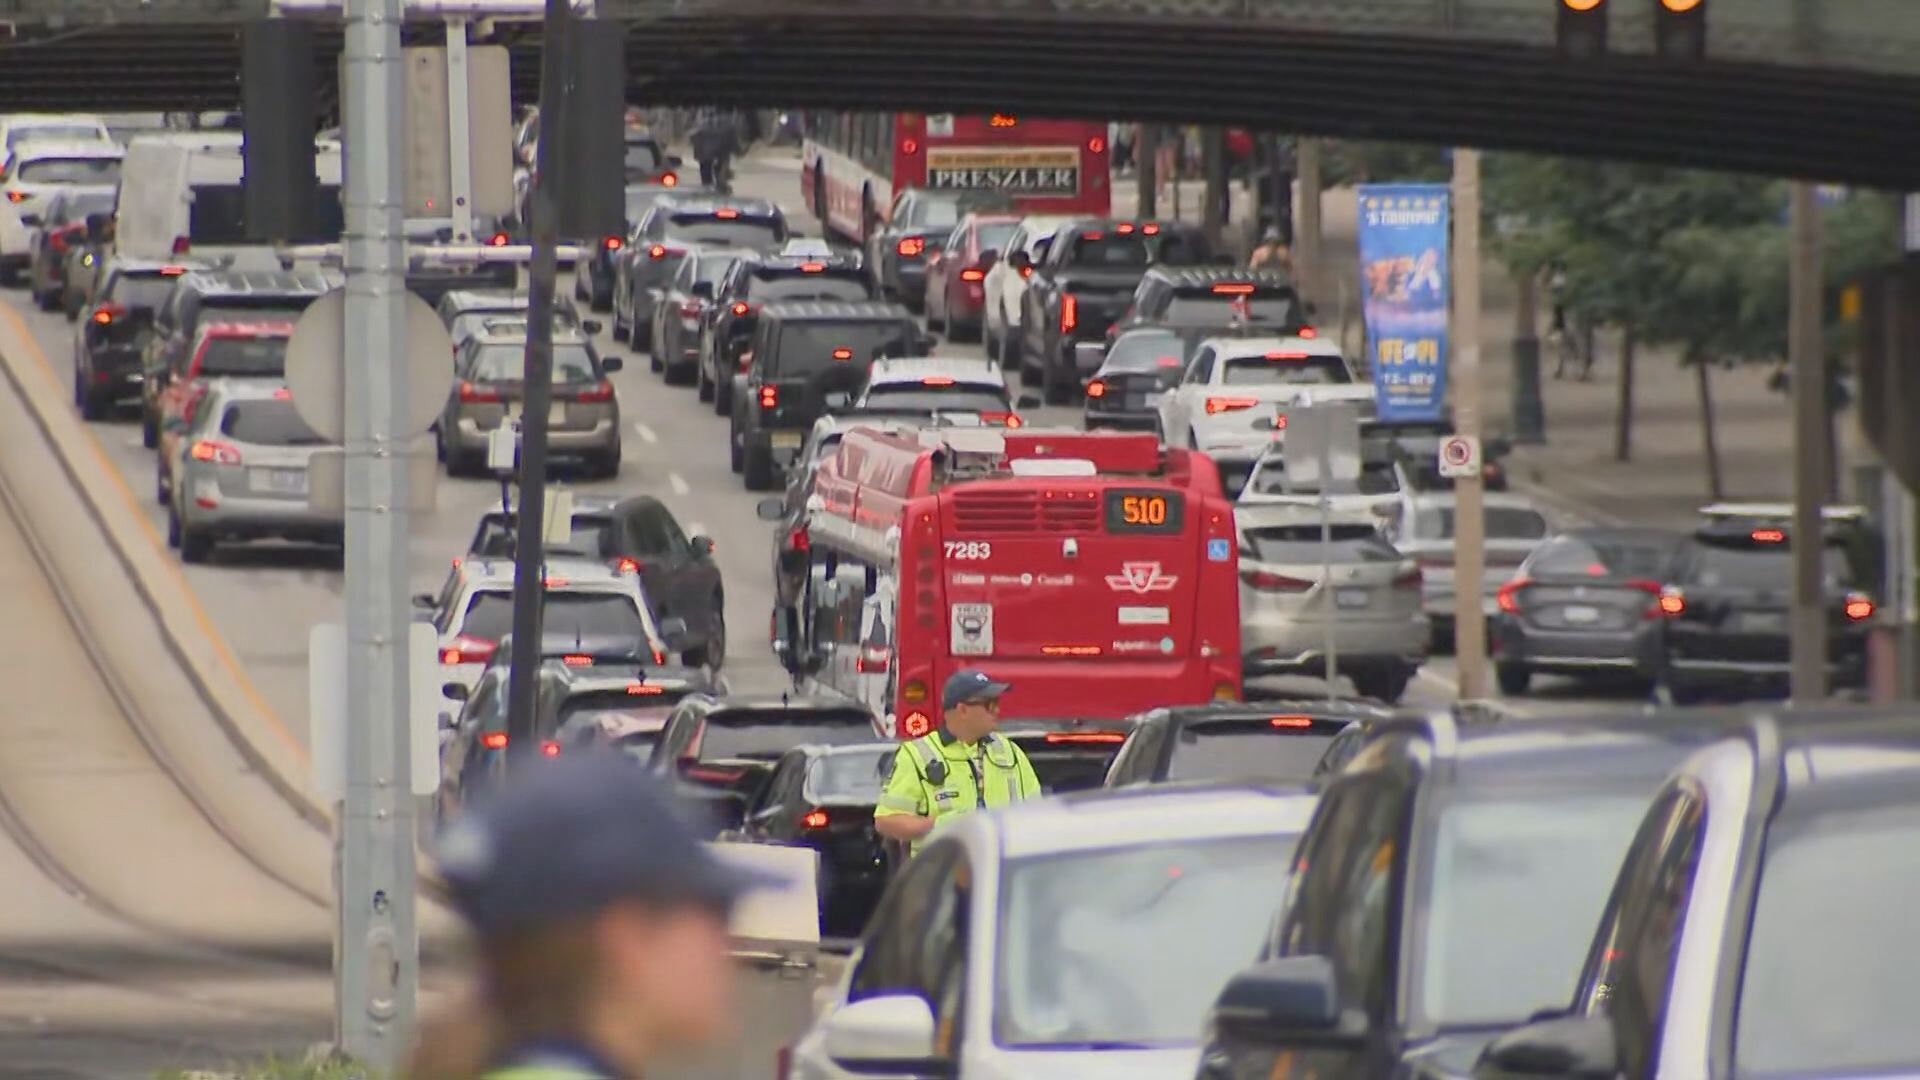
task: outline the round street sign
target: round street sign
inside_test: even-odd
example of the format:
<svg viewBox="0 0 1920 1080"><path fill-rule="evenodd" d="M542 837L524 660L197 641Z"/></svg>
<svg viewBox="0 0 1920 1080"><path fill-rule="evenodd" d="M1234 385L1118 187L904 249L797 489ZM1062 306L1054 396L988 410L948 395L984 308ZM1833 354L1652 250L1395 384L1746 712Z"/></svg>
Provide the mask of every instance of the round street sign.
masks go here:
<svg viewBox="0 0 1920 1080"><path fill-rule="evenodd" d="M345 290L337 287L313 302L296 322L286 356L286 381L298 415L318 434L335 444L344 443ZM417 295L406 293L406 353L397 359L406 374L405 413L398 419L398 436L408 440L426 432L445 406L453 376L451 338L431 307ZM370 388L373 394L385 394L385 386Z"/></svg>
<svg viewBox="0 0 1920 1080"><path fill-rule="evenodd" d="M1451 478L1472 477L1481 471L1481 447L1478 438L1457 435L1446 438L1439 446L1439 471L1443 477Z"/></svg>

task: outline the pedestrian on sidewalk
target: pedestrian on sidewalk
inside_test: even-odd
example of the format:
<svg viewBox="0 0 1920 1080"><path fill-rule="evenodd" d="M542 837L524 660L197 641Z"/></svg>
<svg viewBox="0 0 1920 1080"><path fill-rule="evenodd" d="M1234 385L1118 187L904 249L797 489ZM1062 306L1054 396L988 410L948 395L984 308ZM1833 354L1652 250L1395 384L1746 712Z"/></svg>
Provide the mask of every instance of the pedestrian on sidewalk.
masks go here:
<svg viewBox="0 0 1920 1080"><path fill-rule="evenodd" d="M455 906L474 928L482 996L429 1027L406 1075L411 1080L638 1080L656 1059L714 1041L734 1014L728 916L747 891L779 884L721 861L701 843L661 784L623 754L588 753L531 763L453 821L440 846L440 864Z"/></svg>
<svg viewBox="0 0 1920 1080"><path fill-rule="evenodd" d="M1266 269L1279 270L1291 275L1293 271L1293 257L1289 246L1284 242L1281 230L1276 226L1267 228L1260 242L1249 255L1248 267L1253 270Z"/></svg>

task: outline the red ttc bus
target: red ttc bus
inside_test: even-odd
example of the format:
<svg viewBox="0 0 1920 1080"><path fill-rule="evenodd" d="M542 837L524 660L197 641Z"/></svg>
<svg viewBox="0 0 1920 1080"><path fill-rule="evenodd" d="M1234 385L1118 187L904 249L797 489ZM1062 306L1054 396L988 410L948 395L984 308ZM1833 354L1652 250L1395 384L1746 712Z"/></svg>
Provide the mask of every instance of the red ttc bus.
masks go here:
<svg viewBox="0 0 1920 1080"><path fill-rule="evenodd" d="M1239 586L1233 508L1210 461L1198 452L1161 448L1154 435L954 428L898 433L859 428L849 432L817 475L807 522L810 567L800 603L791 616L789 667L867 704L892 736L918 737L938 722L940 688L954 671L974 666L1014 685L1001 706L1007 719L1118 719L1152 707L1241 697Z"/></svg>
<svg viewBox="0 0 1920 1080"><path fill-rule="evenodd" d="M1017 208L1037 214L1108 215L1111 204L1110 150L1105 122L1039 119L1007 114L814 114L803 150L800 194L829 231L864 244L876 223L887 220L896 194L909 189L997 190L1012 196Z"/></svg>

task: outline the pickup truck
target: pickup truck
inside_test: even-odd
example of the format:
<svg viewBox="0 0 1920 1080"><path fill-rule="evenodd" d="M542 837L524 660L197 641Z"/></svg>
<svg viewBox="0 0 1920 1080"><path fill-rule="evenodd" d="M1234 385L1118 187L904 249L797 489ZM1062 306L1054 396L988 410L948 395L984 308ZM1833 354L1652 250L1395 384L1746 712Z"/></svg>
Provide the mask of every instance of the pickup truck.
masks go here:
<svg viewBox="0 0 1920 1080"><path fill-rule="evenodd" d="M1215 262L1205 237L1196 227L1161 221L1085 220L1062 226L1040 262L1034 265L1024 251L1010 254L1016 269L1034 268L1023 297L1019 334L1014 350L1025 385L1040 384L1048 404L1063 404L1098 367L1098 356L1083 370L1076 346L1082 342L1104 342L1106 331L1127 309L1144 275L1154 265L1199 266Z"/></svg>

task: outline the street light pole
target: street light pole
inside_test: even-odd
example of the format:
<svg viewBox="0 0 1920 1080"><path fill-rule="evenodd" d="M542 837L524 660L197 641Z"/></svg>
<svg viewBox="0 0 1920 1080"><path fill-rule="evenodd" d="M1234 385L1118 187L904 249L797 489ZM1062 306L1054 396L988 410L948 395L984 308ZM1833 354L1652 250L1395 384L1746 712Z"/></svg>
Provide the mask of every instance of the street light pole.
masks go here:
<svg viewBox="0 0 1920 1080"><path fill-rule="evenodd" d="M1476 149L1455 149L1452 216L1454 283L1451 377L1455 431L1459 436L1477 443L1481 435L1481 174L1481 155ZM1465 701L1486 698L1487 641L1484 607L1484 472L1455 478L1455 646L1459 697Z"/></svg>
<svg viewBox="0 0 1920 1080"><path fill-rule="evenodd" d="M1823 336L1821 223L1816 188L1811 182L1797 181L1792 184L1790 213L1789 354L1794 440L1792 546L1791 700L1802 705L1818 702L1827 695L1827 602L1824 569L1824 505L1830 481L1826 432L1828 401Z"/></svg>

